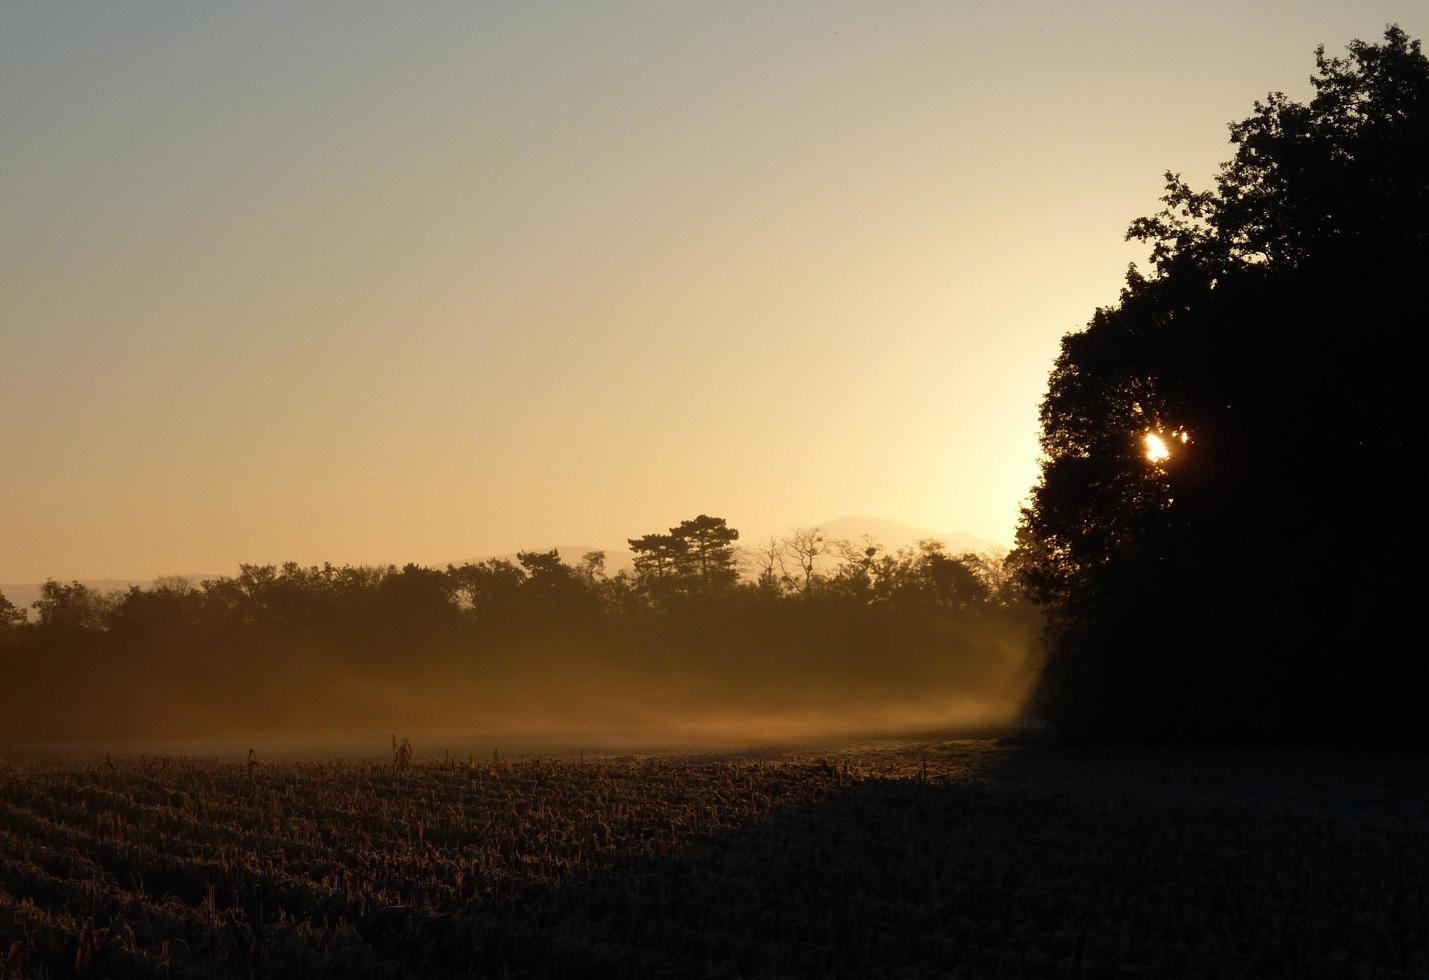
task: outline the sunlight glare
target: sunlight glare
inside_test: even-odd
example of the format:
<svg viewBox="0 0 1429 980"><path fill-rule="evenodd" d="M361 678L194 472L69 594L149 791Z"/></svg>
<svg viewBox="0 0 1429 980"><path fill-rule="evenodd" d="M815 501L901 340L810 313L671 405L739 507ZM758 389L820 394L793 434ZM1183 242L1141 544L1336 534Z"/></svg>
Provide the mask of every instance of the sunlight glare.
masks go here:
<svg viewBox="0 0 1429 980"><path fill-rule="evenodd" d="M1153 463L1159 463L1170 457L1170 451L1165 441L1158 435L1154 433L1148 433L1144 436L1145 452L1146 458Z"/></svg>

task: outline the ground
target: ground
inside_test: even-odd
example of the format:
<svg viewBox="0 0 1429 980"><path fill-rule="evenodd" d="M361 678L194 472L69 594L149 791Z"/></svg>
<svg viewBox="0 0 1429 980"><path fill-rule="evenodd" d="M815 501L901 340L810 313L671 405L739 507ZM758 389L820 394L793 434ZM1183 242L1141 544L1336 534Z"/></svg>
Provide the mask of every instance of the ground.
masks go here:
<svg viewBox="0 0 1429 980"><path fill-rule="evenodd" d="M167 757L0 758L0 948L7 976L652 977L1423 977L1429 974L1429 773L1418 757L1362 753L1107 751L943 741L719 757L466 759L417 757L404 769L391 761L275 762Z"/></svg>

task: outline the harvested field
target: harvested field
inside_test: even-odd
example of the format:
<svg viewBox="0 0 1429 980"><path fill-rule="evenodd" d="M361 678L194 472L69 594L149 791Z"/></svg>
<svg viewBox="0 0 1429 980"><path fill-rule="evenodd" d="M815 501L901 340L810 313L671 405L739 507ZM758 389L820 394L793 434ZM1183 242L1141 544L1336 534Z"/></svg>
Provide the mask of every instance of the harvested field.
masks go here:
<svg viewBox="0 0 1429 980"><path fill-rule="evenodd" d="M408 766L353 761L269 763L180 759L0 760L0 944L5 976L656 977L1422 977L1429 973L1429 781L1418 758L1365 755L1291 757L1262 753L1099 753L954 742L759 758L547 759L475 763L417 758Z"/></svg>

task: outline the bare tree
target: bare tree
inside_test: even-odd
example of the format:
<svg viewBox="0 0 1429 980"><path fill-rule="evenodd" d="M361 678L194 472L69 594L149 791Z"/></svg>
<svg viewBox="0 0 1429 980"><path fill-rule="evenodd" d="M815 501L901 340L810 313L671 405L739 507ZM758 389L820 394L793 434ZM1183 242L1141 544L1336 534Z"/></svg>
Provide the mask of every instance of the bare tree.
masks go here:
<svg viewBox="0 0 1429 980"><path fill-rule="evenodd" d="M779 539L771 535L768 540L758 545L743 549L743 556L747 567L752 567L755 580L761 587L776 592L782 592L791 580L787 570L783 544Z"/></svg>
<svg viewBox="0 0 1429 980"><path fill-rule="evenodd" d="M802 576L800 591L807 592L816 578L819 559L831 551L831 546L817 527L792 530L789 536L782 540L782 552L795 566L796 572Z"/></svg>
<svg viewBox="0 0 1429 980"><path fill-rule="evenodd" d="M832 549L842 563L838 574L845 579L856 582L860 587L868 587L872 585L875 574L877 556L885 549L869 534L862 534L858 542L852 542L846 539L837 539L831 542Z"/></svg>

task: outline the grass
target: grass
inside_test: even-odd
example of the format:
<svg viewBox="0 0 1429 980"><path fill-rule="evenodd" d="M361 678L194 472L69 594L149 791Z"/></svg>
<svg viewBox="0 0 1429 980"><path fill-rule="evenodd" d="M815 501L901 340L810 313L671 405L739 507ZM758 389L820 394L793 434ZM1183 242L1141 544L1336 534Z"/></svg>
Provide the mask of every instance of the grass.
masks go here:
<svg viewBox="0 0 1429 980"><path fill-rule="evenodd" d="M380 764L129 759L0 763L0 948L6 976L965 977L1420 977L1429 975L1429 779L1418 758L1360 755L1111 753L954 742L759 758L539 759L475 763L410 757Z"/></svg>

